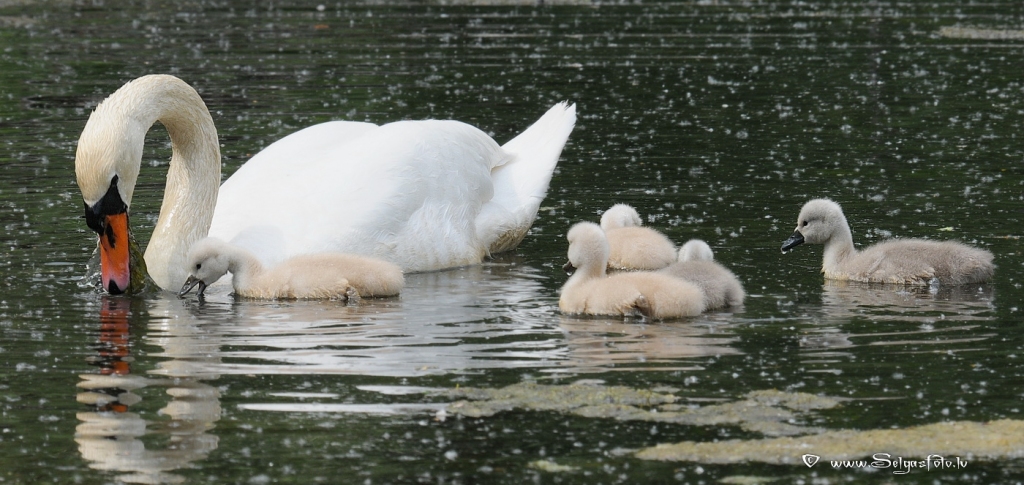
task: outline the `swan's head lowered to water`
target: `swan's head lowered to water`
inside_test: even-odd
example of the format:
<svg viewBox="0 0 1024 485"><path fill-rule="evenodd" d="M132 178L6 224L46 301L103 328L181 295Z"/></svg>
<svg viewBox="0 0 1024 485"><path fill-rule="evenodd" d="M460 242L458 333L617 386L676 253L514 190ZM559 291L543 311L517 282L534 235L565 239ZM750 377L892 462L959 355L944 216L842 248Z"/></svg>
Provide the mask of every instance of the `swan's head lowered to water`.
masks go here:
<svg viewBox="0 0 1024 485"><path fill-rule="evenodd" d="M139 291L132 275L141 274L140 264L132 264L131 232L128 227L146 132L157 120L163 124L171 140L172 153L159 217L145 251L145 266L154 283L166 290L176 290L188 276L186 262L191 245L210 234L240 244L267 264L302 254L327 251L372 255L413 271L426 271L478 263L489 253L514 249L527 233L546 194L558 158L575 122L575 107L560 102L512 140L501 146L480 129L454 120L403 121L377 126L370 123L334 121L306 128L276 141L239 168L221 188L221 163L217 133L205 104L195 90L174 76L153 75L127 83L96 108L79 139L76 172L91 226L101 236L102 287L113 293ZM280 201L302 204L300 216Z"/></svg>
<svg viewBox="0 0 1024 485"><path fill-rule="evenodd" d="M115 175L111 178L108 190L102 197L92 204L86 198L85 207L85 218L88 226L99 235L103 287L113 294L122 293L130 287L130 240L127 211L128 207L119 192L119 176Z"/></svg>
<svg viewBox="0 0 1024 485"><path fill-rule="evenodd" d="M194 89L173 76L151 75L127 83L102 102L91 115L79 139L75 161L77 181L83 196L87 225L99 235L103 288L114 294L140 290L148 270L158 285L166 288L170 282L169 269L177 271L188 247L208 232L220 179L220 156L216 130L205 104ZM161 213L148 248L144 262L134 244L128 222L132 198L139 173L146 132L158 120L167 128L173 150Z"/></svg>
<svg viewBox="0 0 1024 485"><path fill-rule="evenodd" d="M123 132L130 130L129 123L116 123L117 113L124 112L117 97L112 97L97 107L86 126L80 138L76 155L76 176L84 201L86 222L99 236L103 287L113 294L122 293L129 289L131 276L129 246L128 210L141 163L142 143L131 143L131 134ZM146 127L141 134L144 138Z"/></svg>

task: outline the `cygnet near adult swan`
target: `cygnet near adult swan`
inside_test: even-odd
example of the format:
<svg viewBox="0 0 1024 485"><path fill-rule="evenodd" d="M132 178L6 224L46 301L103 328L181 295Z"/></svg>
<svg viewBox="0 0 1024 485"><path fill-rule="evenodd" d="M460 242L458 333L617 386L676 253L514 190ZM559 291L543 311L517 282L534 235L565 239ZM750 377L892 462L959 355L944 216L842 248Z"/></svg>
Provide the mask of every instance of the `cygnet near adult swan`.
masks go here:
<svg viewBox="0 0 1024 485"><path fill-rule="evenodd" d="M269 267L294 255L332 251L361 254L397 263L404 271L425 271L478 263L487 255L516 248L532 224L563 147L575 123L575 106L560 102L518 136L501 147L481 130L459 121L401 121L378 126L370 123L335 121L309 127L269 145L220 185L221 160L217 133L208 109L196 91L177 77L152 74L127 83L102 102L91 115L79 139L75 174L84 199L87 224L100 235L102 286L112 293L127 292L132 275L128 217L140 166L145 133L157 120L166 127L173 149L159 218L144 255L149 274L162 289L174 290L186 279L185 259L192 243L208 235L245 247Z"/></svg>
<svg viewBox="0 0 1024 485"><path fill-rule="evenodd" d="M271 268L266 268L258 262L257 258L246 250L215 238L207 238L196 241L189 253L186 271L190 274L178 294L180 298L197 286L199 297L203 296L206 287L230 272L233 276L232 283L237 296L261 299L342 299L349 300L355 297L385 297L398 295L404 285L404 278L401 270L397 265L373 258L341 253L326 253L308 254L290 258Z"/></svg>
<svg viewBox="0 0 1024 485"><path fill-rule="evenodd" d="M991 252L952 241L934 241L919 239L901 239L881 242L859 251L854 247L851 230L839 204L827 199L815 199L806 203L799 214L797 228L791 237L784 242L781 250L786 251L802 243L825 244L822 271L826 279L913 285L930 285L933 279L944 285L957 285L983 282L992 278L994 272L993 257Z"/></svg>

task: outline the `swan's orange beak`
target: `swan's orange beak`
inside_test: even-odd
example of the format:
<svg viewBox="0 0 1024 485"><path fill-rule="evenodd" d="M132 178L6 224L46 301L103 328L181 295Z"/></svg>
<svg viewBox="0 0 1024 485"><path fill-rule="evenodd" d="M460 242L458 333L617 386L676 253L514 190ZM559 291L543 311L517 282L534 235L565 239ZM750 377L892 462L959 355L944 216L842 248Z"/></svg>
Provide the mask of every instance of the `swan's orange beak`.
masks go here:
<svg viewBox="0 0 1024 485"><path fill-rule="evenodd" d="M87 225L99 235L102 286L111 294L119 294L127 292L131 283L131 241L128 223L128 207L121 199L117 186L119 177L115 175L111 180L107 193L93 205L85 204L85 217Z"/></svg>
<svg viewBox="0 0 1024 485"><path fill-rule="evenodd" d="M100 236L101 279L103 287L111 294L117 294L124 293L128 288L130 280L130 263L128 224L127 212L105 216L104 232Z"/></svg>

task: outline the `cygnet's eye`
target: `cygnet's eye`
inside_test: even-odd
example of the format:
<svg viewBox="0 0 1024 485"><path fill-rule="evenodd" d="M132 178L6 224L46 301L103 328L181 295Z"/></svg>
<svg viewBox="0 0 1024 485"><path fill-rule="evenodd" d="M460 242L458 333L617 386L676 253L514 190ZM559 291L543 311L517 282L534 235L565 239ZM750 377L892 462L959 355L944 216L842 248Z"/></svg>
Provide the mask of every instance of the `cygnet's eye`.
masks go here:
<svg viewBox="0 0 1024 485"><path fill-rule="evenodd" d="M195 267L196 270L200 270L202 265L200 264L202 263L197 263Z"/></svg>
<svg viewBox="0 0 1024 485"><path fill-rule="evenodd" d="M801 224L801 227L806 227L808 225L808 221L807 220L803 220Z"/></svg>

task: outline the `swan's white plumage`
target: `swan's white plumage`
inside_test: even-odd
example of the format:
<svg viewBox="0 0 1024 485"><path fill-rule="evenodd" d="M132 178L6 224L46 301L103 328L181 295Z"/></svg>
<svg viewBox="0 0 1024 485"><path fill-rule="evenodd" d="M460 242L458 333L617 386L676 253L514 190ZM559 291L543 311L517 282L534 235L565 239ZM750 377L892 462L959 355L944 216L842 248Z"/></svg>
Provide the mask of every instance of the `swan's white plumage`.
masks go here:
<svg viewBox="0 0 1024 485"><path fill-rule="evenodd" d="M239 245L254 253L264 265L272 265L294 255L331 251L363 254L394 262L407 271L424 271L477 263L490 252L515 248L532 224L564 144L575 123L575 106L559 102L538 121L503 147L479 129L457 121L402 121L379 126L367 123L336 121L310 127L274 142L235 172L218 190L220 164L216 131L204 104L192 88L174 76L154 75L131 81L96 108L80 139L75 168L86 204L97 202L106 190L114 173L120 177L119 190L129 207L138 173L145 131L158 119L167 127L174 149L160 220L145 254L151 277L164 289L174 289L188 276L181 269L191 243L208 234Z"/></svg>
<svg viewBox="0 0 1024 485"><path fill-rule="evenodd" d="M501 148L488 135L468 125L452 121L396 122L368 129L360 126L359 135L341 143L310 148L302 131L278 141L248 163L223 184L209 235L238 243L259 254L264 264L272 264L282 256L336 250L368 255L395 262L410 272L479 263L487 248L476 236L475 217L494 194L489 170L505 158ZM279 156L299 153L303 159L292 165L278 164ZM359 164L341 162L345 160L360 160ZM314 207L316 211L303 211L303 207ZM262 237L251 237L254 230Z"/></svg>
<svg viewBox="0 0 1024 485"><path fill-rule="evenodd" d="M506 159L490 172L494 189L493 198L481 210L476 221L478 239L490 242L489 252L495 253L509 250L516 247L532 224L541 203L545 197L548 185L561 151L574 126L575 108L561 103L553 107L535 123L501 147ZM546 180L541 174L547 174Z"/></svg>

